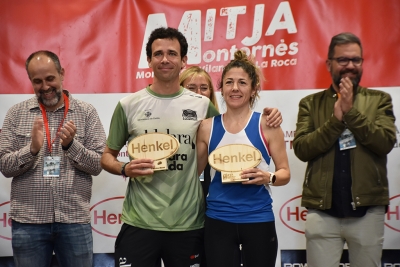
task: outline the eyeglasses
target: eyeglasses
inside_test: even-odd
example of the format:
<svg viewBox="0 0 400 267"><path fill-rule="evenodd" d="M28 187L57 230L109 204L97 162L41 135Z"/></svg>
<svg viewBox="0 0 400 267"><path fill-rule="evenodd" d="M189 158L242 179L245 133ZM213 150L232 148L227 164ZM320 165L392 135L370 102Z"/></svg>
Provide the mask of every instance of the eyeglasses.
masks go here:
<svg viewBox="0 0 400 267"><path fill-rule="evenodd" d="M209 86L207 85L201 85L200 87L196 85L192 84L188 84L186 87L187 89L191 91L196 92L199 90L202 92L205 92L209 90Z"/></svg>
<svg viewBox="0 0 400 267"><path fill-rule="evenodd" d="M363 58L359 57L352 58L342 57L339 57L335 58L330 58L330 60L336 60L337 63L342 66L347 66L351 60L354 66L358 66L362 65L363 61Z"/></svg>

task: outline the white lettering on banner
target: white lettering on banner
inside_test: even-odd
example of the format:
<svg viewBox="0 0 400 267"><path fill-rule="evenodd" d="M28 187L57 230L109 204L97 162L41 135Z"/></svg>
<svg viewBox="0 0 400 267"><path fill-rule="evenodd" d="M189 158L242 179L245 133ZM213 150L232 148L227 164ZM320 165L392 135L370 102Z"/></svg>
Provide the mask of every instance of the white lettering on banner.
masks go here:
<svg viewBox="0 0 400 267"><path fill-rule="evenodd" d="M275 60L271 60L271 67L276 67L287 66L296 65L297 63L297 59L292 59L288 60L290 59L282 60L277 60L273 59Z"/></svg>
<svg viewBox="0 0 400 267"><path fill-rule="evenodd" d="M136 77L136 79L142 79L147 78L145 79L152 78L154 77L154 73L151 71L140 71L142 72L137 72Z"/></svg>
<svg viewBox="0 0 400 267"><path fill-rule="evenodd" d="M185 12L183 16L180 24L178 28L185 36L187 39L189 50L188 48L187 55L188 59L192 60L193 60L195 64L200 64L201 48L201 12L199 9L194 11L189 11Z"/></svg>
<svg viewBox="0 0 400 267"><path fill-rule="evenodd" d="M208 9L206 13L206 19L204 35L204 41L212 41L213 39L214 33L214 29L216 13L216 9Z"/></svg>
<svg viewBox="0 0 400 267"><path fill-rule="evenodd" d="M277 9L268 29L265 35L267 35L266 36L275 34L276 29L277 30L282 30L286 29L289 34L297 33L297 29L292 13L289 2L285 1L286 2L281 2ZM281 20L282 16L285 19Z"/></svg>
<svg viewBox="0 0 400 267"><path fill-rule="evenodd" d="M236 33L237 20L237 16L240 14L245 14L246 12L246 6L239 6L235 7L231 7L223 8L220 11L220 16L226 16L228 17L227 21L226 38L227 40L236 38L235 37Z"/></svg>
<svg viewBox="0 0 400 267"><path fill-rule="evenodd" d="M242 44L246 45L247 46L251 46L257 43L261 38L262 28L264 16L264 9L265 5L263 4L259 4L255 6L255 10L253 23L253 27L252 36L250 37L246 37L242 40ZM271 22L270 27L274 24ZM276 11L275 16L277 13ZM278 9L279 11L279 6Z"/></svg>
<svg viewBox="0 0 400 267"><path fill-rule="evenodd" d="M204 66L201 67L201 68L210 73L213 72L222 72L222 71L224 67L223 65L218 66L206 65Z"/></svg>
<svg viewBox="0 0 400 267"><path fill-rule="evenodd" d="M400 263L386 263L385 262L384 267L400 267Z"/></svg>
<svg viewBox="0 0 400 267"><path fill-rule="evenodd" d="M219 62L233 59L234 52L238 49L234 45L229 48L221 48L214 51L209 51L202 52L201 28L201 10L191 10L184 12L178 27L178 30L184 34L188 42L189 47L188 54L188 64L200 64L202 59L206 63L210 63L215 60ZM266 57L269 49L269 58L275 55L282 56L287 54L294 55L298 53L298 42L293 42L288 45L282 44L283 40L276 47L272 44L259 46L253 46L262 39L262 27L264 19L264 14L265 4L256 4L254 14L252 36L244 38L241 43L245 46L239 49L244 49L255 56ZM277 30L285 30L290 34L297 33L297 28L292 13L289 2L283 1L279 5L264 36L271 36L275 34ZM165 13L149 14L147 20L138 67L140 69L148 68L146 49L146 45L149 36L153 30L159 27L168 27L168 25ZM232 7L225 7L220 9L220 17L227 17L227 26L225 38L229 40L235 39L238 26L238 16L246 14L247 6L234 6ZM211 8L206 11L206 20L203 41L208 42L213 41L216 24L216 10ZM297 61L288 60L290 61L276 62L276 66L289 66L296 65ZM147 72L138 72L135 78L146 78ZM267 63L262 64L266 67ZM257 52L260 51L261 55Z"/></svg>
<svg viewBox="0 0 400 267"><path fill-rule="evenodd" d="M148 68L148 65L146 51L146 44L151 33L154 29L161 27L167 27L167 25L166 18L164 13L160 13L158 14L150 14L148 17L146 24L145 32L143 38L142 46L139 63L139 68L141 69Z"/></svg>

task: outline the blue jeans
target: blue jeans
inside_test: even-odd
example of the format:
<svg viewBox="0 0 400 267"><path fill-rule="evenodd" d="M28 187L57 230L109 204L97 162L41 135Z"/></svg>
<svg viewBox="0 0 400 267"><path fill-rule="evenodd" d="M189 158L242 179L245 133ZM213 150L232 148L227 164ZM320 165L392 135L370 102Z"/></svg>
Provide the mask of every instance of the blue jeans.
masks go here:
<svg viewBox="0 0 400 267"><path fill-rule="evenodd" d="M93 244L91 224L70 224L60 223L34 224L20 223L12 220L12 244L14 261L16 267L45 267L50 266L52 256L54 251L56 257L61 267L89 267L93 266Z"/></svg>

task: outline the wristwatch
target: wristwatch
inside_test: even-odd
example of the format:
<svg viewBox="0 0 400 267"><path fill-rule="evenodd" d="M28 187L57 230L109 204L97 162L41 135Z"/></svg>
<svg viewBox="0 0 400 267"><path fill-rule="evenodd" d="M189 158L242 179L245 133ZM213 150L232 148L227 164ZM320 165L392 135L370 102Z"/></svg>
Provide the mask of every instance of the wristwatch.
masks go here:
<svg viewBox="0 0 400 267"><path fill-rule="evenodd" d="M121 174L123 177L127 177L125 171L125 169L126 165L130 162L127 162L123 164L121 168Z"/></svg>
<svg viewBox="0 0 400 267"><path fill-rule="evenodd" d="M270 181L269 179L268 185L273 185L275 183L276 179L276 175L274 173L270 172L269 171L270 177Z"/></svg>

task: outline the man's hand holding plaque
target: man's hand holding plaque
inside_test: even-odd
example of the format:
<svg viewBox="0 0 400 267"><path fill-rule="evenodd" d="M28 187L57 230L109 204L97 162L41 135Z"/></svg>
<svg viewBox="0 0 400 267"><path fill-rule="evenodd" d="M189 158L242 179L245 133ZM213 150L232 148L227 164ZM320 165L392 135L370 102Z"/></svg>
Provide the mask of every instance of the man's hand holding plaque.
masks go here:
<svg viewBox="0 0 400 267"><path fill-rule="evenodd" d="M167 159L173 155L178 151L179 147L179 143L177 139L171 135L163 133L149 133L138 136L130 141L127 148L128 154L134 159L150 159L154 160L154 171L163 170L168 170Z"/></svg>

